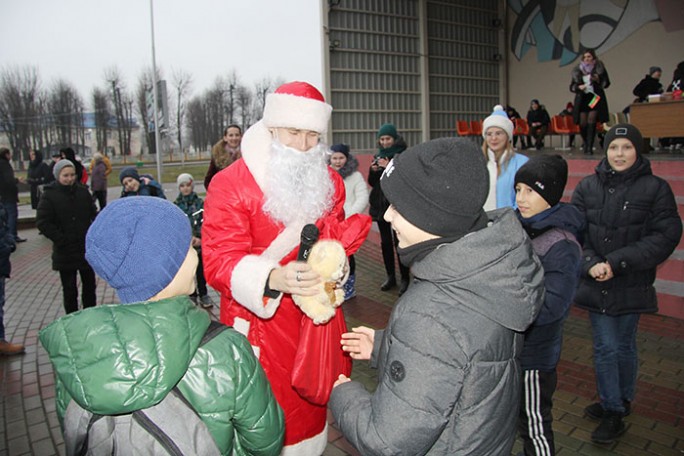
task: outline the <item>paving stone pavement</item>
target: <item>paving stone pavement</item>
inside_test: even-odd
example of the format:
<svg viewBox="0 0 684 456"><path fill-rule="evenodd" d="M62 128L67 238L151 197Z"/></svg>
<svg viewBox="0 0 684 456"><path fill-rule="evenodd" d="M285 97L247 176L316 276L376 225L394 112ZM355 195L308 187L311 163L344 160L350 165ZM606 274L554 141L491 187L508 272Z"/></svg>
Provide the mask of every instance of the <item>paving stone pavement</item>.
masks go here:
<svg viewBox="0 0 684 456"><path fill-rule="evenodd" d="M626 420L629 426L627 433L617 442L609 446L591 444L589 436L596 424L583 416L583 408L595 400L590 328L586 313L573 309L565 327L562 359L558 369L559 382L554 407L556 442L559 455L684 455L684 321L655 315L643 315L638 332L640 359L638 390L632 414ZM10 357L0 357L0 455L64 455L64 447L55 411L53 371L47 355L37 341L38 330L64 314L61 299L61 289L58 274L51 270L51 243L32 229L25 229L19 234L29 240L21 244L12 256L13 276L7 282L5 317L8 340L26 345L26 354ZM384 275L377 234L373 232L357 255L357 297L344 304L349 327L361 324L378 328L385 326L397 296L396 289L387 293L378 290ZM359 455L330 422L329 443L323 454L329 456ZM376 387L374 372L364 363L355 362L352 378L361 382L371 391ZM97 291L98 304L118 302L114 291L99 279ZM218 307L209 311L215 319L218 315ZM517 441L513 455L522 449ZM217 294L212 290L213 298L218 302Z"/></svg>

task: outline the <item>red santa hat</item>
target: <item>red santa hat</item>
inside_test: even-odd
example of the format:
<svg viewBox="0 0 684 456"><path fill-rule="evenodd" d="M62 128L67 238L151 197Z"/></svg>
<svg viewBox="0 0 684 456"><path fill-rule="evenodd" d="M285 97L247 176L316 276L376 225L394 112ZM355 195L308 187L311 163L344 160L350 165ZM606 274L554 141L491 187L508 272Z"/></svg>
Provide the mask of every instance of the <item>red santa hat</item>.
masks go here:
<svg viewBox="0 0 684 456"><path fill-rule="evenodd" d="M332 108L325 100L320 91L310 84L305 82L296 81L283 84L277 88L275 92L267 95L263 116L264 125L269 128L292 128L315 131L322 134L326 132L331 114Z"/></svg>

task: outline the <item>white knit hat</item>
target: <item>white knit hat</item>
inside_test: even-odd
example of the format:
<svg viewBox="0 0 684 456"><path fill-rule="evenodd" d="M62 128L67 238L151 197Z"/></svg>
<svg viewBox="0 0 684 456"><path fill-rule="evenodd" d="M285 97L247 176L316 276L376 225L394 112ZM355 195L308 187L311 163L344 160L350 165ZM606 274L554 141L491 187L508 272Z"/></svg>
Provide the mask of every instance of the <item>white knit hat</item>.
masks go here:
<svg viewBox="0 0 684 456"><path fill-rule="evenodd" d="M177 178L177 185L179 188L181 184L186 183L194 183L194 179L192 175L188 173L181 173Z"/></svg>
<svg viewBox="0 0 684 456"><path fill-rule="evenodd" d="M269 128L276 128L280 127L314 131L322 134L326 132L333 107L326 103L322 94L310 83L296 81L284 84L277 88L275 92L267 95L263 116L264 125Z"/></svg>
<svg viewBox="0 0 684 456"><path fill-rule="evenodd" d="M482 134L483 138L486 138L486 131L491 127L498 127L502 129L507 133L509 141L513 139L514 124L508 117L504 109L501 105L496 105L493 110L492 114L484 120L482 128Z"/></svg>

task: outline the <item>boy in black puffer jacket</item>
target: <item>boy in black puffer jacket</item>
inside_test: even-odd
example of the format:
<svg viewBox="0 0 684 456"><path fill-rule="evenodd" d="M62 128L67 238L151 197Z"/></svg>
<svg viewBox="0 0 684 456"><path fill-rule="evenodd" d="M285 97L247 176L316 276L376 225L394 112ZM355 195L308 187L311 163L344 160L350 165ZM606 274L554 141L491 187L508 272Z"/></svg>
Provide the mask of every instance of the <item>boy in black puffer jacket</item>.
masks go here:
<svg viewBox="0 0 684 456"><path fill-rule="evenodd" d="M555 455L555 449L552 425L552 400L556 387L557 376L556 369L561 354L563 324L568 314L579 277L579 268L581 249L577 239L584 226L584 215L574 206L560 203L567 180L568 168L564 159L558 155L550 156L541 155L531 159L516 172L515 186L518 217L530 238L535 252L540 258L544 271L545 298L540 312L532 325L526 330L521 360L524 375L518 426L524 445L524 455Z"/></svg>
<svg viewBox="0 0 684 456"><path fill-rule="evenodd" d="M574 191L572 201L587 217L587 226L584 235L583 254L580 283L575 300L578 306L589 311L593 337L594 360L597 386L600 402L586 407L585 412L590 418L602 420L591 437L594 442L610 443L626 431L622 418L629 414L635 391L638 366L636 334L640 314L658 312L657 299L654 284L657 266L668 258L679 242L682 232L682 224L673 193L666 181L653 175L648 159L642 156L643 140L640 131L631 124L617 124L605 136L606 156L597 166L595 174L585 177Z"/></svg>

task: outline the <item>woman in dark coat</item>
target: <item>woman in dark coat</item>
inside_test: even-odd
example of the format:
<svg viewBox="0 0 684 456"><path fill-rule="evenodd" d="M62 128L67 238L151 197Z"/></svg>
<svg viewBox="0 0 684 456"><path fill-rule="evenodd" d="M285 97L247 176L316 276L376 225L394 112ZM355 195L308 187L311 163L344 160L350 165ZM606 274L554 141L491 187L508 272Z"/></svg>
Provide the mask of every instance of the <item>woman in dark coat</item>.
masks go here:
<svg viewBox="0 0 684 456"><path fill-rule="evenodd" d="M584 154L593 154L593 145L596 132L596 122L609 122L609 113L606 96L604 91L611 83L605 66L597 57L594 49L586 49L582 55L580 63L572 69L570 91L575 93L574 108L574 122L579 125L582 138Z"/></svg>
<svg viewBox="0 0 684 456"><path fill-rule="evenodd" d="M64 307L67 314L78 310L77 273L80 274L82 285L82 300L83 308L95 306L96 302L95 290L96 286L94 271L85 259L85 236L96 215L96 209L90 193L85 186L76 180L76 169L68 159L58 161L54 168L55 182L46 186L37 210L36 223L40 232L53 242L52 266L54 270L59 271L63 289Z"/></svg>
<svg viewBox="0 0 684 456"><path fill-rule="evenodd" d="M382 291L387 291L395 287L397 283L395 272L395 251L398 241L396 234L392 229L390 224L383 218L389 204L383 193L380 184L380 179L385 169L394 156L403 152L408 148L403 138L398 134L395 125L387 123L381 126L377 134L378 142L378 153L376 154L369 170L368 183L371 187L369 198L369 212L373 220L377 222L381 240L381 249L387 277L380 287ZM401 280L399 291L400 296L406 291L409 285L410 275L409 268L403 265L396 254L399 265Z"/></svg>
<svg viewBox="0 0 684 456"><path fill-rule="evenodd" d="M44 162L42 153L39 151L30 150L29 155L30 161L27 173L27 181L30 185L30 193L31 205L33 209L37 209L40 195L39 187L50 181L50 167Z"/></svg>
<svg viewBox="0 0 684 456"><path fill-rule="evenodd" d="M639 130L630 124L617 124L605 136L606 156L596 168L596 173L583 179L573 193L572 202L586 215L587 227L584 233L583 257L580 282L575 298L577 306L588 310L592 328L595 371L600 401L585 408L587 416L602 421L590 437L597 443L609 443L626 431L622 418L630 412L630 404L634 398L638 365L636 342L636 332L640 314L657 312L658 308L654 284L657 266L666 260L679 243L682 232L682 224L673 193L666 181L653 175L648 159L642 156L643 140Z"/></svg>

